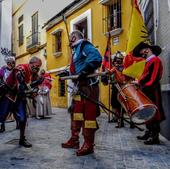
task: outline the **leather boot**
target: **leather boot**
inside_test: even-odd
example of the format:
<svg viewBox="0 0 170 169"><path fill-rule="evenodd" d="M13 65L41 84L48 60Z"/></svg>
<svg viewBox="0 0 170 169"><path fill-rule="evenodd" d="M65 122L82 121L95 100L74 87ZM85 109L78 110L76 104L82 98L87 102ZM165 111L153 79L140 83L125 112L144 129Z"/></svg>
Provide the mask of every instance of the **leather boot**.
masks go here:
<svg viewBox="0 0 170 169"><path fill-rule="evenodd" d="M77 156L82 156L87 155L93 153L94 153L94 144L88 143L85 141L81 148L76 152Z"/></svg>
<svg viewBox="0 0 170 169"><path fill-rule="evenodd" d="M29 148L32 147L32 144L27 141L25 137L25 130L26 124L26 120L22 122L19 122L20 132L20 136L19 145L25 147L25 148Z"/></svg>
<svg viewBox="0 0 170 169"><path fill-rule="evenodd" d="M79 135L81 128L81 122L80 124L74 121L75 122L72 121L71 136L71 138L66 142L61 144L62 148L69 148L78 149L79 147Z"/></svg>
<svg viewBox="0 0 170 169"><path fill-rule="evenodd" d="M5 123L3 123L1 124L0 133L1 133L5 131Z"/></svg>
<svg viewBox="0 0 170 169"><path fill-rule="evenodd" d="M94 153L94 137L95 131L93 130L88 129L90 130L85 131L84 136L84 142L82 146L76 153L77 156L82 156L87 155L93 153Z"/></svg>
<svg viewBox="0 0 170 169"><path fill-rule="evenodd" d="M77 138L72 136L67 142L61 144L62 148L69 148L78 149L79 147L79 141L77 136Z"/></svg>
<svg viewBox="0 0 170 169"><path fill-rule="evenodd" d="M142 140L147 140L150 136L150 132L147 130L146 130L144 135L142 136L137 136L137 139Z"/></svg>
<svg viewBox="0 0 170 169"><path fill-rule="evenodd" d="M144 142L145 145L149 145L160 144L159 135L160 134L157 134L153 135L155 136L151 135L151 137L150 137L145 141Z"/></svg>
<svg viewBox="0 0 170 169"><path fill-rule="evenodd" d="M29 148L32 147L32 144L27 141L25 137L25 136L19 140L19 145L25 147L25 148Z"/></svg>

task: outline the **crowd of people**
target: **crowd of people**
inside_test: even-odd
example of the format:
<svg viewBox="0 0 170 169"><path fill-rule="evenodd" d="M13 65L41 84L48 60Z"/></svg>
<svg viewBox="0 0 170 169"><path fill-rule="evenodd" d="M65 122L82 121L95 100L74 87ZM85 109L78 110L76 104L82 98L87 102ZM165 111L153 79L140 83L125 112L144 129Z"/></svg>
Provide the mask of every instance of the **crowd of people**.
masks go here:
<svg viewBox="0 0 170 169"><path fill-rule="evenodd" d="M70 139L66 142L61 144L63 148L73 148L77 149L77 156L81 156L89 154L94 152L94 148L95 132L99 127L96 119L100 114L98 105L94 104L94 100L98 102L99 96L98 84L99 82L97 77L86 78L88 75L93 73L100 67L102 62L101 55L93 45L83 38L82 32L78 31L73 31L70 37L70 41L73 52L70 65L70 70L69 75L78 75L77 79L73 81L75 89L79 88L73 92L73 96L71 114L71 135ZM123 109L121 104L117 97L118 92L120 92L118 88L115 84L122 86L129 83L133 83L150 99L149 101L157 107L155 115L150 120L146 121L146 130L144 136L137 136L137 140L138 139L144 140L144 144L149 145L155 144L159 144L160 140L159 141L160 124L165 118L162 106L161 97L160 85L160 81L162 77L162 69L163 69L161 61L158 56L161 52L161 48L158 46L153 46L143 42L141 42L134 48L133 53L134 62L141 60L146 60L144 70L140 78L136 79L127 76L122 74L122 72L126 64L124 57L121 52L117 52L115 56L112 61L113 63L113 69L108 71L110 71L111 76L109 80L105 74L102 78L102 82L105 84L112 83L112 94L111 103L115 117L115 121L118 121L118 125L115 127L124 127L123 118ZM79 135L81 128L84 138L84 142L79 149ZM130 121L131 127L132 127L134 121Z"/></svg>
<svg viewBox="0 0 170 169"><path fill-rule="evenodd" d="M94 152L95 134L99 127L97 122L97 118L100 114L100 107L96 103L99 99L99 80L98 76L86 77L90 74L96 73L102 64L102 57L97 49L88 40L84 39L84 35L80 31L76 30L70 34L70 43L72 50L72 54L69 71L62 72L61 76L66 76L78 75L76 79L72 80L73 84L72 101L69 111L70 109L71 128L70 126L71 134L70 139L61 144L62 148L71 148L78 149L76 152L77 156L83 156ZM5 120L10 112L13 114L17 122L17 126L20 130L20 136L19 145L26 147L31 147L32 145L25 139L25 130L27 118L26 111L27 98L31 98L36 102L35 107L35 117L38 119L43 118L52 114L50 102L49 92L52 86L51 83L52 79L49 73L46 73L45 70L41 70L40 74L38 73L42 64L40 59L36 57L31 58L28 64L23 64L15 66L15 58L9 56L6 60L7 65L1 68L0 73L1 85L0 90L2 90L0 101L0 107L1 111L0 113L1 131L5 130L4 124ZM127 76L122 73L125 67L125 56L121 52L117 52L112 59L113 69L108 71L106 75L102 76L102 80L103 84L108 85L110 82L112 86L112 92L111 103L113 111L115 115L114 121L118 122L117 128L124 126L123 113L126 109L117 97L118 93L120 93L120 89L115 85L118 84L120 88L126 84L133 83L147 96L156 107L156 113L150 120L146 122L146 130L144 136L137 136L137 139L144 140L144 144L148 145L155 144L159 144L160 122L164 120L165 118L162 106L161 98L160 81L162 77L163 66L158 56L161 52L161 47L150 45L146 43L142 42L135 47L132 53L135 61L139 58L146 61L143 73L140 78L136 79ZM84 141L80 147L79 135L82 129Z"/></svg>

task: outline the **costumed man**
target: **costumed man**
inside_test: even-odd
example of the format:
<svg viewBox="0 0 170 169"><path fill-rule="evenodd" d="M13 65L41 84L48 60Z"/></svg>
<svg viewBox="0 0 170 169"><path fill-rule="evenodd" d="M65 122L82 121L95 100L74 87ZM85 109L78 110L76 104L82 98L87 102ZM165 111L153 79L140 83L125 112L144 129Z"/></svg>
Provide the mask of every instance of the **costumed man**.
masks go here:
<svg viewBox="0 0 170 169"><path fill-rule="evenodd" d="M138 81L138 83L146 96L156 105L158 109L153 119L146 124L146 129L147 129L144 135L142 136L137 136L137 138L141 140L145 140L143 143L147 145L158 144L160 143L159 137L160 127L160 122L164 120L165 119L164 110L163 112L161 93L160 85L160 81L162 77L163 69L162 63L159 57L158 57L162 50L159 46L152 46L146 43L142 42L136 46L133 51L133 55L137 57L142 57L146 59L146 63L143 74L142 75Z"/></svg>
<svg viewBox="0 0 170 169"><path fill-rule="evenodd" d="M76 151L77 156L81 156L89 154L94 152L94 145L95 133L98 128L98 125L96 119L100 114L98 106L89 99L99 100L99 93L98 78L94 77L95 78L86 78L87 75L93 73L101 66L102 58L98 51L89 41L85 40L83 35L80 31L76 30L71 33L70 38L71 45L73 52L70 67L70 75L78 74L78 79L73 81L74 86L78 88L77 93L73 99L72 104L71 127L71 137L66 143L62 143L62 148L79 148L79 134L82 127L82 131L84 138L84 142L81 148ZM85 97L82 95L86 95Z"/></svg>
<svg viewBox="0 0 170 169"><path fill-rule="evenodd" d="M115 126L117 128L124 127L123 117L123 113L121 109L122 109L121 106L121 105L118 100L117 98L118 90L115 85L116 81L114 77L114 75L113 73L111 77L112 89L111 101L111 105L113 109L113 111L117 114L117 118L116 116L114 117L118 119L117 120L118 124L119 125ZM117 68L116 69L120 72L124 71L123 70L123 58L124 58L123 54L119 51L118 50L114 58L113 59L113 66Z"/></svg>
<svg viewBox="0 0 170 169"><path fill-rule="evenodd" d="M14 69L15 65L15 57L11 56L7 56L9 57L5 57L5 59L6 65L4 66L0 69L0 91L1 95L0 102L0 109L1 109L0 113L0 117L1 125L0 132L4 132L5 130L5 121L9 113L12 112L14 117L16 121L16 128L18 129L19 127L18 120L17 120L15 112L13 110L13 102L11 100L10 94L5 92L6 91L5 86L6 88L5 83L7 78L13 69Z"/></svg>
<svg viewBox="0 0 170 169"><path fill-rule="evenodd" d="M117 98L118 90L115 85L116 81L115 77L114 76L114 72L111 76L110 80L112 85L111 101L111 105L114 113L115 113L115 115L111 121L116 122L119 124L114 127L118 128L123 127L124 125L123 119L123 115L121 109L121 104L119 102ZM112 56L112 64L114 67L115 68L120 72L122 72L123 68L123 60L124 56L123 56L122 52L118 51L113 55ZM108 75L103 75L102 77L101 75L101 80L104 85L108 85L109 78Z"/></svg>
<svg viewBox="0 0 170 169"><path fill-rule="evenodd" d="M44 81L39 85L39 89L38 94L36 98L36 103L37 101L36 108L36 118L39 119L40 119L40 117L44 118L48 116L49 118L52 113L51 103L50 98L50 90L52 87L52 83L51 85L52 80L51 75L48 73L44 71L46 70L42 69L40 72L40 77L41 75L44 79Z"/></svg>
<svg viewBox="0 0 170 169"><path fill-rule="evenodd" d="M31 144L26 140L25 135L25 131L27 119L26 105L27 103L26 99L27 95L34 95L38 91L35 87L42 83L43 79L41 78L39 78L39 80L37 75L42 63L40 59L36 57L32 57L29 62L29 64L21 64L15 67L6 80L6 83L7 87L14 91L13 94L13 100L15 103L16 112L18 120L19 120L20 134L19 145L24 147L28 148L32 147L32 144ZM35 91L33 90L36 89Z"/></svg>

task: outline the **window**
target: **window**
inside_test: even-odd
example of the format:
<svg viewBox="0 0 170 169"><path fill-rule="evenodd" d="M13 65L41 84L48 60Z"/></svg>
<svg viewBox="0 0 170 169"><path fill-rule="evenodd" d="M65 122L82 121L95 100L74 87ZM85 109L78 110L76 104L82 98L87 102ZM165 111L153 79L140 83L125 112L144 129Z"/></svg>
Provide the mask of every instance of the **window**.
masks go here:
<svg viewBox="0 0 170 169"><path fill-rule="evenodd" d="M60 30L58 31L57 32L53 34L54 38L54 49L53 53L57 53L62 51L62 31Z"/></svg>
<svg viewBox="0 0 170 169"><path fill-rule="evenodd" d="M36 12L32 17L32 44L36 44L34 45L38 44L38 34L39 36L38 29L38 12Z"/></svg>
<svg viewBox="0 0 170 169"><path fill-rule="evenodd" d="M72 32L74 30L80 30L84 35L85 39L89 39L87 40L92 41L92 26L91 22L92 24L91 17L91 9L89 9L83 13L70 21L70 32Z"/></svg>
<svg viewBox="0 0 170 169"><path fill-rule="evenodd" d="M19 33L19 46L23 45L24 40L23 31L23 25L24 24L20 25L18 29Z"/></svg>
<svg viewBox="0 0 170 169"><path fill-rule="evenodd" d="M23 20L23 15L21 15L18 19L18 24L22 22Z"/></svg>
<svg viewBox="0 0 170 169"><path fill-rule="evenodd" d="M109 2L108 0L106 4L104 3L106 9L103 14L104 15L103 18L104 33L119 29L122 27L121 20L121 0L110 0Z"/></svg>
<svg viewBox="0 0 170 169"><path fill-rule="evenodd" d="M65 96L65 81L58 80L60 81L58 81L59 83L59 91L58 94L59 92L59 97L61 97Z"/></svg>
<svg viewBox="0 0 170 169"><path fill-rule="evenodd" d="M84 38L87 39L88 39L88 34L87 30L88 32L87 27L87 18L85 18L85 19L79 22L74 24L74 29L77 30L81 31L84 35Z"/></svg>
<svg viewBox="0 0 170 169"><path fill-rule="evenodd" d="M36 12L32 17L32 33L34 33L38 32L38 12Z"/></svg>

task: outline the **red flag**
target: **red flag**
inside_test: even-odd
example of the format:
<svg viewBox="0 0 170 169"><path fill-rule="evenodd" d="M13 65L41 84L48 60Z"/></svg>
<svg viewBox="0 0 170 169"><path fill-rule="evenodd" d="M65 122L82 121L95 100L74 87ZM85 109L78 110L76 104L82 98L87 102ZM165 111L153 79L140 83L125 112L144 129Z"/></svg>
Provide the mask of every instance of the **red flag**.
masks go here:
<svg viewBox="0 0 170 169"><path fill-rule="evenodd" d="M110 35L109 35L107 43L106 49L103 60L102 65L102 69L103 73L107 68L107 70L111 70L112 66L111 55L111 48L110 39Z"/></svg>
<svg viewBox="0 0 170 169"><path fill-rule="evenodd" d="M133 56L132 52L129 52L124 58L123 63L124 69L125 69L131 65L135 62L143 61L144 59L145 58L137 57Z"/></svg>

